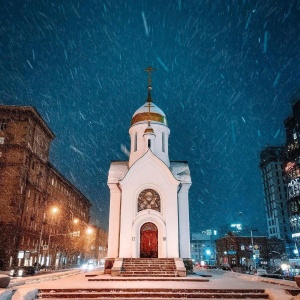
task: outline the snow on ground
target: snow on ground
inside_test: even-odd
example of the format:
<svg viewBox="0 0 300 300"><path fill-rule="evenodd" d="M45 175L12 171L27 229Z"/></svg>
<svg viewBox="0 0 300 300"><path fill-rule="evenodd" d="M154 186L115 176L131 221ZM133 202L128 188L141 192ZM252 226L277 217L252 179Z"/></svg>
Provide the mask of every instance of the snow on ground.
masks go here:
<svg viewBox="0 0 300 300"><path fill-rule="evenodd" d="M100 281L88 281L89 277L85 277L87 272L74 271L46 275L38 275L33 278L26 279L27 283L24 285L24 279L14 280L7 290L0 290L0 300L34 300L39 289L44 288L59 288L66 289L75 287L80 289L103 288L137 288L154 288L174 288L174 282L170 281L159 281L154 283L150 281L142 281L137 278L137 281L127 281L123 280L115 281L109 281L109 279L116 278L103 274L103 271L92 271L88 274L98 274L96 278L103 279ZM232 272L227 272L216 270L208 270L210 271L199 270L195 276L199 278L199 274L209 274L213 276L208 278L210 282L197 282L193 281L189 282L184 281L180 282L176 282L176 288L184 288L188 289L203 288L212 289L217 288L221 289L240 288L251 289L258 288L265 289L268 294L275 300L290 300L294 298L290 295L287 295L284 290L286 288L296 288L296 283L288 281L280 280L268 279L257 276L249 275L244 275ZM17 284L23 280L23 286ZM261 281L262 279L269 282Z"/></svg>

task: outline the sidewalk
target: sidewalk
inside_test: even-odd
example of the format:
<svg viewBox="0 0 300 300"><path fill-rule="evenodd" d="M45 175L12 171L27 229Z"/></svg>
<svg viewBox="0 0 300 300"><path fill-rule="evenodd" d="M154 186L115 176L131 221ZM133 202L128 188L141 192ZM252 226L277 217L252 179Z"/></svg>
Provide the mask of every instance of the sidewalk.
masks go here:
<svg viewBox="0 0 300 300"><path fill-rule="evenodd" d="M55 281L67 277L79 274L83 272L80 268L75 270L66 271L52 272L47 272L43 274L39 274L32 276L21 277L17 277L11 278L9 286L6 289L0 288L0 300L9 300L14 299L13 296L18 290L24 289L28 286L32 287L38 284L42 284L42 283ZM5 272L0 273L2 274L8 275L9 271ZM15 297L20 300L23 298L19 298Z"/></svg>

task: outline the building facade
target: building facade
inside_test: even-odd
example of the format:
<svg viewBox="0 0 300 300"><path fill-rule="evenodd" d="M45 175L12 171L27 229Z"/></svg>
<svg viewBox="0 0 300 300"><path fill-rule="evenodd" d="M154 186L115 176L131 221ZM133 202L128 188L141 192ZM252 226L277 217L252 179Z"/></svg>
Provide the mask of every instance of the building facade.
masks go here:
<svg viewBox="0 0 300 300"><path fill-rule="evenodd" d="M267 221L268 233L268 237L275 237L286 241L287 247L291 242L291 231L287 207L287 187L284 170L285 152L284 147L272 147L268 146L260 154L260 167L262 174L262 179L265 198L264 198Z"/></svg>
<svg viewBox="0 0 300 300"><path fill-rule="evenodd" d="M31 107L15 106L0 106L0 203L1 207L0 214L0 269L6 269L12 265L33 265L38 263L42 265L52 265L77 264L79 255L83 257L86 245L84 233L88 226L91 203L85 196L51 165L48 160L50 143L55 136L35 109Z"/></svg>
<svg viewBox="0 0 300 300"><path fill-rule="evenodd" d="M292 229L292 236L294 240L295 244L295 252L299 258L298 250L300 245L300 146L300 99L292 105L292 114L285 120L286 140L285 149L286 147L286 153L285 170L287 181L288 192L287 193L287 204L290 224Z"/></svg>
<svg viewBox="0 0 300 300"><path fill-rule="evenodd" d="M151 96L151 83L148 87L148 97L146 103L133 114L129 131L131 142L129 161L112 162L109 170L108 183L110 190L110 206L108 252L108 259L118 258L190 258L190 245L188 191L191 185L191 180L189 168L187 162L181 161L170 161L168 151L168 141L170 132L164 112L153 103Z"/></svg>
<svg viewBox="0 0 300 300"><path fill-rule="evenodd" d="M269 238L261 236L238 236L229 233L224 237L220 238L216 240L216 259L218 265L224 265L229 264L231 268L241 268L249 270L259 267L266 267L270 264L270 260L273 259L274 255L273 253L278 253L280 257L285 254L285 244L283 240L275 238Z"/></svg>
<svg viewBox="0 0 300 300"><path fill-rule="evenodd" d="M216 259L215 239L216 235L213 233L217 231L210 230L206 230L200 233L192 233L191 236L191 258L194 264L199 265L197 264L204 265L215 265L216 263L215 259Z"/></svg>

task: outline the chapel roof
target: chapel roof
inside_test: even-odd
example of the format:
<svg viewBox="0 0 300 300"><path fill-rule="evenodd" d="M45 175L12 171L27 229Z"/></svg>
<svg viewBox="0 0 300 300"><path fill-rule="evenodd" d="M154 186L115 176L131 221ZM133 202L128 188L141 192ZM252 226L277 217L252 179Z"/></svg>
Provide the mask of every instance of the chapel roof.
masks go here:
<svg viewBox="0 0 300 300"><path fill-rule="evenodd" d="M170 170L174 177L182 183L191 183L191 179L189 167L187 161L171 161L170 164ZM108 178L108 183L117 183L124 178L128 171L129 170L128 161L112 161L110 166Z"/></svg>

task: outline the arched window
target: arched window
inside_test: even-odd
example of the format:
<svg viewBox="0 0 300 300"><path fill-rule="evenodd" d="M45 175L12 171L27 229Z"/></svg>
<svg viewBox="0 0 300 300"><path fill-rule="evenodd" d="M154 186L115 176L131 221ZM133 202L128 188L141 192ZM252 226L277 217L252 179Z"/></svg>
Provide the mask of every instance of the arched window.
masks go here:
<svg viewBox="0 0 300 300"><path fill-rule="evenodd" d="M152 209L157 211L160 212L161 206L160 196L159 195L155 190L151 189L145 189L139 194L138 199L138 212L147 209Z"/></svg>
<svg viewBox="0 0 300 300"><path fill-rule="evenodd" d="M134 141L134 152L138 151L137 150L137 132L135 132Z"/></svg>

